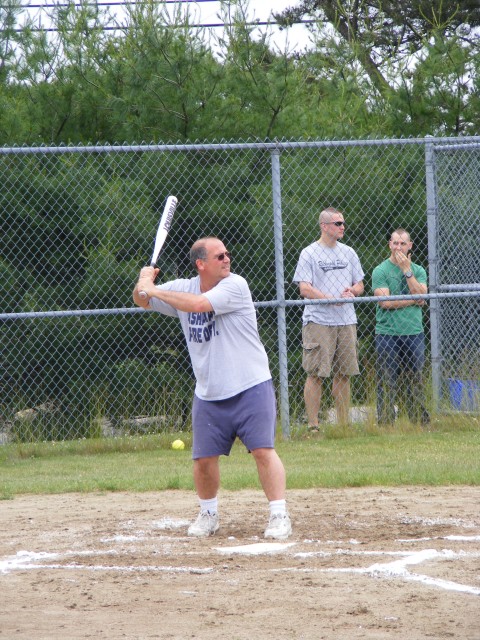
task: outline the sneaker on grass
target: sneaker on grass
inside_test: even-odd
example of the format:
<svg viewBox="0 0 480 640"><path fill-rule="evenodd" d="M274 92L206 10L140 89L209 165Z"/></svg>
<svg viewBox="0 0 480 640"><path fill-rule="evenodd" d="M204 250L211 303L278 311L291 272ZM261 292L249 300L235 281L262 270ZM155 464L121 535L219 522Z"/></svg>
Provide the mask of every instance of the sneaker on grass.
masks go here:
<svg viewBox="0 0 480 640"><path fill-rule="evenodd" d="M264 533L264 538L272 538L280 540L286 539L290 536L292 532L292 528L290 518L288 514L275 514L270 517L269 522L266 529Z"/></svg>
<svg viewBox="0 0 480 640"><path fill-rule="evenodd" d="M218 513L211 514L209 511L201 511L194 522L188 527L188 536L206 537L212 535L214 535L219 528L219 518Z"/></svg>

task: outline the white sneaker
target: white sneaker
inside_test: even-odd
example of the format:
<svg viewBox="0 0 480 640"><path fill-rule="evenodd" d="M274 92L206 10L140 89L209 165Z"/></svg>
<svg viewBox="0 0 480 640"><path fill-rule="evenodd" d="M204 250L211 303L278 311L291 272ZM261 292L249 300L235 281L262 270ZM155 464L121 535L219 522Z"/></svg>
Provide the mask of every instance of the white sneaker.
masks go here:
<svg viewBox="0 0 480 640"><path fill-rule="evenodd" d="M211 514L209 511L201 511L194 522L188 527L188 536L206 537L212 535L214 535L219 528L219 518L218 513Z"/></svg>
<svg viewBox="0 0 480 640"><path fill-rule="evenodd" d="M272 538L281 540L286 539L290 536L292 532L292 528L290 518L286 512L285 514L275 514L270 517L269 522L266 529L264 533L264 538Z"/></svg>

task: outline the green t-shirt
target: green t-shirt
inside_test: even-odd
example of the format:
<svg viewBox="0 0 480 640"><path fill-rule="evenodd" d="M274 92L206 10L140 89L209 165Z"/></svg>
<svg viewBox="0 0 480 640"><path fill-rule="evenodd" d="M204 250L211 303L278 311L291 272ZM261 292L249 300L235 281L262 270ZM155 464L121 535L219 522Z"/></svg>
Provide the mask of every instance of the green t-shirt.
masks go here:
<svg viewBox="0 0 480 640"><path fill-rule="evenodd" d="M376 334L389 335L416 335L423 332L422 306L414 305L398 309L384 309L377 305L376 310ZM388 289L390 295L410 295L406 278L400 268L387 259L375 268L372 275L372 287L374 291L379 288ZM424 267L411 263L411 270L419 283L427 284L427 276Z"/></svg>

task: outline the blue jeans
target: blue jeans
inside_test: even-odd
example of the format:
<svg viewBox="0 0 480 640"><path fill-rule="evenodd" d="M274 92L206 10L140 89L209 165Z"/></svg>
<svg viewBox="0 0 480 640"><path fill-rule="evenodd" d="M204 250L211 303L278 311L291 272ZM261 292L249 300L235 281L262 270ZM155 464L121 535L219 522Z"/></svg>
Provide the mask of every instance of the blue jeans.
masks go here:
<svg viewBox="0 0 480 640"><path fill-rule="evenodd" d="M375 335L375 344L377 356L377 418L379 424L393 424L395 420L395 405L399 406L399 380L401 375L405 378L404 393L405 404L410 421L416 423L427 424L431 421L426 405L422 373L425 362L425 338L423 334L401 336L381 335Z"/></svg>

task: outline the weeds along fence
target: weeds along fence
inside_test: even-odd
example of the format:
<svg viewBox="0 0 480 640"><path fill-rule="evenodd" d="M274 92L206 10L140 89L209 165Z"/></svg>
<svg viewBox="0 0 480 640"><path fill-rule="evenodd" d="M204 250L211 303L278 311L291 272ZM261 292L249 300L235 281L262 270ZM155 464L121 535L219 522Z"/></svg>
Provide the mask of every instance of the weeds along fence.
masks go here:
<svg viewBox="0 0 480 640"><path fill-rule="evenodd" d="M365 274L365 296L354 300L357 315L360 374L352 379L352 422L373 418L376 398L375 309L371 278L374 267L389 256L388 239L397 226L409 230L413 241L413 261L428 270L429 290L423 310L427 358L424 372L429 410L437 420L451 415L470 422L479 412L480 348L480 247L480 138L429 138L409 140L326 141L70 147L0 148L1 213L0 258L0 442L56 440L189 429L193 376L178 322L135 307L131 295L140 267L148 261L161 210L169 193L178 196L179 204L168 240L159 262L162 280L193 275L187 256L193 240L210 234L221 238L233 255L232 270L248 279L257 309L260 334L268 352L277 393L281 429L286 436L305 422L301 337L303 304L293 278L301 250L319 237L318 213L329 205L342 210L347 225L344 242L356 250ZM332 393L327 385L322 406L323 419L332 421ZM225 376L236 362L225 362Z"/></svg>

